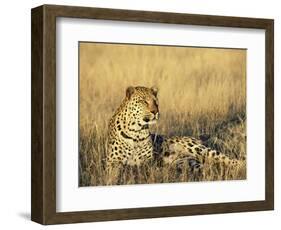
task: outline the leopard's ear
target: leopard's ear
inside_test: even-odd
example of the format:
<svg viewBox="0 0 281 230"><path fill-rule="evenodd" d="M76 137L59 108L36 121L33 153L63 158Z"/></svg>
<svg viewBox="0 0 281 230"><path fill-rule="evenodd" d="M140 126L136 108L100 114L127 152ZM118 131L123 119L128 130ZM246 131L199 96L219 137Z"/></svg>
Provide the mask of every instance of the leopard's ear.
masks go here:
<svg viewBox="0 0 281 230"><path fill-rule="evenodd" d="M154 86L155 87L151 87L152 92L156 98L158 93L158 88Z"/></svg>
<svg viewBox="0 0 281 230"><path fill-rule="evenodd" d="M130 99L135 90L135 88L131 86L127 88L126 91L126 98Z"/></svg>

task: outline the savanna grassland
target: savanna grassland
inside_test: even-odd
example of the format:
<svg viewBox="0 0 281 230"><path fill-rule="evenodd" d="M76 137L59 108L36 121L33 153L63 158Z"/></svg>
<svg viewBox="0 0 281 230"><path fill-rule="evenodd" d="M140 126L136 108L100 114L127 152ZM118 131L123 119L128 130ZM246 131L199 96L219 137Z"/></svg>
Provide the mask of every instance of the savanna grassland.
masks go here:
<svg viewBox="0 0 281 230"><path fill-rule="evenodd" d="M241 159L246 157L246 50L232 49L199 48L183 47L153 46L87 43L80 43L80 129L79 174L79 186L106 185L106 180L104 164L107 142L107 127L109 120L125 96L125 91L128 86L157 86L159 90L158 97L159 101L160 119L156 125L152 127L152 132L169 136L176 135L180 136L184 135L191 136L201 139L204 144L221 152L233 158ZM119 184L159 183L193 181L193 177L186 172L179 173L176 169L165 167L159 167L155 165L138 169L127 169L122 171ZM206 165L204 175L200 180L208 180L246 179L246 165L238 170L230 170L222 176L217 169L211 165Z"/></svg>

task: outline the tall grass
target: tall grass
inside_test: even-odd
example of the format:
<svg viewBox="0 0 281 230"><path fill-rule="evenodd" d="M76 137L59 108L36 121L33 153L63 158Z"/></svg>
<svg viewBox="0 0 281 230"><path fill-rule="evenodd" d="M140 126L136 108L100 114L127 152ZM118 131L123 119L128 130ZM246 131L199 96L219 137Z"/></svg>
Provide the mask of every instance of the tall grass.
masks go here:
<svg viewBox="0 0 281 230"><path fill-rule="evenodd" d="M80 43L80 161L79 165L80 171L80 186L105 185L106 183L103 161L106 153L107 131L107 125L110 118L125 96L125 89L129 86L157 86L159 90L159 107L161 116L158 124L152 127L153 132L169 136L174 135L188 135L204 139L205 144L235 158L241 158L246 156L246 50L226 49L178 47L84 43ZM152 166L145 169L124 169L121 174L120 184L148 183L192 181L192 177L186 173L178 173L175 169ZM246 178L246 167L238 172L231 171L229 175L219 176L211 167L200 180L242 179Z"/></svg>

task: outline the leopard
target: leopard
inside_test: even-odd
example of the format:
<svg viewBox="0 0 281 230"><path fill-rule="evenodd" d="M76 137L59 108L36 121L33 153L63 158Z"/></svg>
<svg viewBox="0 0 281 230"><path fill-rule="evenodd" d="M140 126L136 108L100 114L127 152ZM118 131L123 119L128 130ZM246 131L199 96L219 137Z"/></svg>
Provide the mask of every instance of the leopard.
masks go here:
<svg viewBox="0 0 281 230"><path fill-rule="evenodd" d="M142 87L131 87L126 88L126 94L125 98L110 120L108 130L107 165L121 164L124 165L140 165L148 161L153 160L153 142L150 131L150 126L156 123L159 118L159 114L157 93L158 89L155 87L150 88Z"/></svg>
<svg viewBox="0 0 281 230"><path fill-rule="evenodd" d="M207 162L214 162L224 167L238 167L244 164L244 160L231 158L231 157L205 145L202 140L188 136L168 136L151 133L151 126L158 122L160 115L159 110L158 87L131 86L126 89L125 96L121 104L110 119L108 129L108 140L106 162L106 168L109 170L115 167L121 167L126 165L139 167L144 164L149 164L156 161L165 166L174 166L180 169L186 164L191 172L197 172L201 170Z"/></svg>

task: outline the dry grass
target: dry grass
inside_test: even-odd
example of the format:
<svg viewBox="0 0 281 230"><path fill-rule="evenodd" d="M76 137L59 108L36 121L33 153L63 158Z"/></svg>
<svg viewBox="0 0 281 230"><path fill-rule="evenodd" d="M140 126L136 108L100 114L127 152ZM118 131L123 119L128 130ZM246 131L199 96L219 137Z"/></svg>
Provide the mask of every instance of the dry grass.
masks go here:
<svg viewBox="0 0 281 230"><path fill-rule="evenodd" d="M159 90L159 99L161 118L157 125L152 130L157 133L168 135L188 135L196 137L205 136L210 136L206 144L232 157L240 158L246 156L246 50L176 47L98 44L90 43L80 43L80 175L79 182L80 186L102 185L106 184L103 161L106 152L107 124L113 113L120 104L125 95L125 89L129 86L157 86ZM139 169L126 168L121 173L119 184L152 183L187 181L194 181L193 177L187 173L179 173L173 168L164 168L152 166ZM210 167L206 167L204 175L199 180L246 179L246 166L240 170L231 170L222 176L210 163Z"/></svg>

